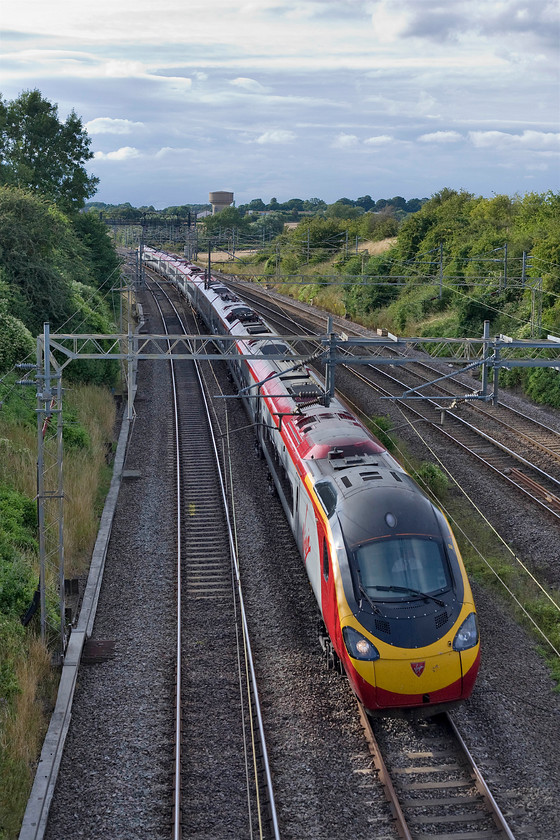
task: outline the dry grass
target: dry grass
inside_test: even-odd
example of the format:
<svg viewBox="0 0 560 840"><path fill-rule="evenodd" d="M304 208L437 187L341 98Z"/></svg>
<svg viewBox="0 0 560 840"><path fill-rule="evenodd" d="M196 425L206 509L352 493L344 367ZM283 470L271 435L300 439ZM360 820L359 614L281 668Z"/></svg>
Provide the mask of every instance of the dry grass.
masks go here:
<svg viewBox="0 0 560 840"><path fill-rule="evenodd" d="M27 657L20 661L16 674L20 690L11 709L4 714L0 731L0 773L2 777L0 788L0 836L6 840L17 838L33 779L35 765L46 730L47 722L45 712L50 711L54 703L57 679L51 668L49 655L44 645L37 639L31 639Z"/></svg>
<svg viewBox="0 0 560 840"><path fill-rule="evenodd" d="M110 440L115 419L115 407L112 399L105 389L88 386L77 386L69 395L80 422L87 430L90 442L89 448L70 451L65 457L64 468L64 530L66 577L73 577L84 573L88 565L98 526L98 500L100 488L106 477L107 440Z"/></svg>
<svg viewBox="0 0 560 840"><path fill-rule="evenodd" d="M23 645L17 656L16 678L18 690L11 700L0 704L0 840L16 839L34 774L35 766L55 695L57 674L52 670L48 650L28 630L18 644ZM64 404L72 408L78 422L88 433L89 441L86 447L67 447L64 456L64 529L66 577L83 574L87 569L97 531L101 497L111 475L105 458L111 445L115 414L114 399L106 389L90 386L77 386L65 393ZM36 495L37 432L34 428L17 423L2 422L0 426L0 481L32 498ZM13 644L13 637L0 638L0 659L3 654L3 645ZM33 572L38 575L38 557L30 560L37 565ZM47 504L47 516L51 513Z"/></svg>
<svg viewBox="0 0 560 840"><path fill-rule="evenodd" d="M92 386L77 386L66 392L65 401L75 412L79 422L87 431L90 443L87 449L67 449L64 453L63 473L64 493L64 534L67 577L83 573L86 567L96 534L98 522L97 503L100 485L105 479L107 444L111 437L115 416L115 409L113 399L106 389ZM29 426L0 424L0 480L31 498L36 497L37 432Z"/></svg>
<svg viewBox="0 0 560 840"><path fill-rule="evenodd" d="M392 237L377 241L367 241L358 244L358 252L367 251L369 255L379 255L384 253L396 244L397 240L397 237Z"/></svg>

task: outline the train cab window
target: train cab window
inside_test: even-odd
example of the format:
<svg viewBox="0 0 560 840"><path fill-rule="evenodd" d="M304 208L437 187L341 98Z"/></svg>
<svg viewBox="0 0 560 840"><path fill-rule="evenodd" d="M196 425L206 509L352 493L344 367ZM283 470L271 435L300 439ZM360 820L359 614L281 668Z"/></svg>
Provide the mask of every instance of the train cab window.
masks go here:
<svg viewBox="0 0 560 840"><path fill-rule="evenodd" d="M323 556L322 560L323 570L323 576L326 582L328 581L329 575L329 558L328 547L327 542L325 538L323 538Z"/></svg>
<svg viewBox="0 0 560 840"><path fill-rule="evenodd" d="M441 540L412 536L403 536L394 538L373 540L358 547L355 551L355 556L360 572L361 580L368 593L374 597L377 592L382 592L385 600L400 599L406 596L406 592L436 593L449 588L448 568Z"/></svg>
<svg viewBox="0 0 560 840"><path fill-rule="evenodd" d="M328 481L320 481L315 484L315 490L329 518L332 516L335 510L337 501L337 492L334 486Z"/></svg>

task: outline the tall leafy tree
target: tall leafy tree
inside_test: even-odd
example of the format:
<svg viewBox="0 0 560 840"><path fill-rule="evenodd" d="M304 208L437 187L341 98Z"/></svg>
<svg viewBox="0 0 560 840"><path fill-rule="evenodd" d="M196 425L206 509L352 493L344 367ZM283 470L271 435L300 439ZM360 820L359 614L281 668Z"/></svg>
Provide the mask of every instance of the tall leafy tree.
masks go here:
<svg viewBox="0 0 560 840"><path fill-rule="evenodd" d="M43 98L38 89L22 92L18 98L10 102L0 99L0 184L17 186L43 195L56 202L60 209L66 212L82 209L86 199L95 194L99 179L87 173L84 164L93 157L90 147L91 140L83 127L81 120L73 110L63 123L58 118L58 106Z"/></svg>
<svg viewBox="0 0 560 840"><path fill-rule="evenodd" d="M240 232L247 232L250 225L250 220L241 213L238 208L232 207L228 207L216 214L208 217L204 221L204 225L207 233L213 235L217 233L221 230L232 228Z"/></svg>

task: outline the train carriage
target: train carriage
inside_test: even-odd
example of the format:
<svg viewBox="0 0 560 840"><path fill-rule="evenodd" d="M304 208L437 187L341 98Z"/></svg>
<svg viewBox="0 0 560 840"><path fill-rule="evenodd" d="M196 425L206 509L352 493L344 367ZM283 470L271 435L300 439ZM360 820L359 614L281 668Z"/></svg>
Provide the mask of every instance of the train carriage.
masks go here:
<svg viewBox="0 0 560 840"><path fill-rule="evenodd" d="M446 518L391 455L338 399L325 400L321 381L304 363L289 359L290 349L266 322L226 286L184 260L145 247L143 259L174 284L200 314L212 333L235 336L236 357L228 362L255 428L258 440L306 568L324 627L320 639L330 662L343 668L356 694L369 712L422 707L430 710L465 699L472 691L479 665L480 647L475 606L459 549ZM271 360L273 354L286 353L286 359Z"/></svg>

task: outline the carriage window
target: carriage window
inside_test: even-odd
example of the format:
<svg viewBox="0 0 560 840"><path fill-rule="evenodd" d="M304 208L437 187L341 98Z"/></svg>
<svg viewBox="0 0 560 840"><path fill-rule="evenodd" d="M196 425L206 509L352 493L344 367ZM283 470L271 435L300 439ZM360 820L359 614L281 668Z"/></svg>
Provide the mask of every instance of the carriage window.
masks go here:
<svg viewBox="0 0 560 840"><path fill-rule="evenodd" d="M327 542L325 538L323 538L323 574L325 581L328 581L329 575L329 558L328 547Z"/></svg>
<svg viewBox="0 0 560 840"><path fill-rule="evenodd" d="M293 512L293 490L291 481L285 468L281 463L278 472L280 482L289 510Z"/></svg>

